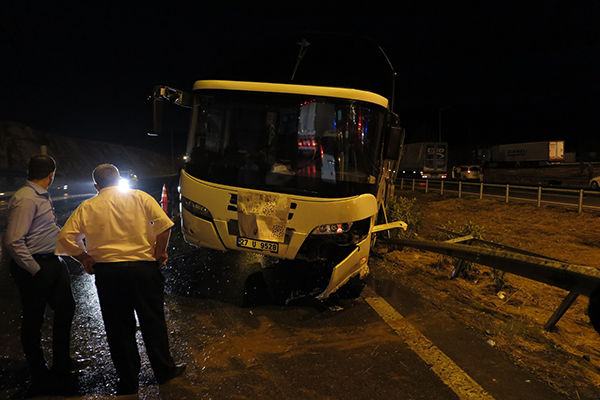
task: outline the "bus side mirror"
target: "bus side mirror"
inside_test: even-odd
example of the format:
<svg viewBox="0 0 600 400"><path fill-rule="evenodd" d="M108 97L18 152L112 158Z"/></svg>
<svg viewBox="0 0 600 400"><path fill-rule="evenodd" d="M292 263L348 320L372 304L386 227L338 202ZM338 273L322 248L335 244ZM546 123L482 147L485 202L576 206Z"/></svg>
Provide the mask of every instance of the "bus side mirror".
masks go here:
<svg viewBox="0 0 600 400"><path fill-rule="evenodd" d="M404 133L402 129L398 126L388 126L386 130L385 141L384 155L384 159L394 160L398 160L400 156L400 152L404 139Z"/></svg>
<svg viewBox="0 0 600 400"><path fill-rule="evenodd" d="M191 108L192 104L192 98L189 93L167 86L155 86L149 100L151 107L150 113L151 119L148 129L148 135L153 136L158 136L162 131L162 126L164 110L164 103L166 102L186 108Z"/></svg>
<svg viewBox="0 0 600 400"><path fill-rule="evenodd" d="M150 136L159 136L162 132L162 127L164 108L164 101L158 98L154 97L150 97L148 100L149 104L149 121L147 134Z"/></svg>

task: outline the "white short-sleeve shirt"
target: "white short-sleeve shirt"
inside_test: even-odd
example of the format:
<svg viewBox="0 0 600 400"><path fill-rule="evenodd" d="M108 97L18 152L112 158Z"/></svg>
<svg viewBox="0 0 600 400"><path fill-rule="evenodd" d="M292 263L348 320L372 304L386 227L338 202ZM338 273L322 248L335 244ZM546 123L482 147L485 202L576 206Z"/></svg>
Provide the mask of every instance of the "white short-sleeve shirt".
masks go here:
<svg viewBox="0 0 600 400"><path fill-rule="evenodd" d="M57 242L56 253L77 256L87 249L87 253L97 262L153 261L156 236L175 225L153 197L143 191L137 190L121 191L118 186L112 186L101 189L96 196L83 202L72 214L62 229Z"/></svg>

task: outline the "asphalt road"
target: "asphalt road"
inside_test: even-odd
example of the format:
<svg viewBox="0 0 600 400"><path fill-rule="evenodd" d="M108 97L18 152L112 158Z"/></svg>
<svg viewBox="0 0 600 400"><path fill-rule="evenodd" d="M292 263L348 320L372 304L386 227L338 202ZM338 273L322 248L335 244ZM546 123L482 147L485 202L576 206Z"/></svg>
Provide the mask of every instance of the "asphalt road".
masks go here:
<svg viewBox="0 0 600 400"><path fill-rule="evenodd" d="M299 283L297 274L290 278L280 264L263 271L260 265L265 265L260 256L237 252L226 253L189 247L175 230L170 245L170 259L163 271L166 278L166 309L174 357L188 366L183 376L165 385L156 385L147 359L142 349L143 364L139 399L253 399L257 398L306 399L532 399L564 399L555 392L515 365L482 338L463 328L406 287L400 287L390 282L372 282L357 296L336 295L323 303L301 296L287 304L283 302ZM78 308L73 328L73 354L79 358L89 358L94 361L78 378L78 399L105 399L114 395L115 376L107 344L92 276L85 274L75 261L68 259ZM0 399L20 398L29 378L19 342L19 300L4 257L0 269ZM84 197L54 201L61 224ZM49 352L52 331L45 329L43 337ZM265 280L256 279L257 272L265 272ZM141 350L143 341L140 334L138 338ZM374 257L371 262L382 262ZM267 289L272 295L264 296Z"/></svg>

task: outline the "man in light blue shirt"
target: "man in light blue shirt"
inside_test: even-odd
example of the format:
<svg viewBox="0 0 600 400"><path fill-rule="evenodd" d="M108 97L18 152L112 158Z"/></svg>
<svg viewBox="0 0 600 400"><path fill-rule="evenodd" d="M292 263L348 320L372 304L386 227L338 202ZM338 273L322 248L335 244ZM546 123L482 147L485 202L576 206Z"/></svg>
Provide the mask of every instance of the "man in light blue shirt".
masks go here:
<svg viewBox="0 0 600 400"><path fill-rule="evenodd" d="M19 290L22 306L21 341L32 378L30 395L55 394L66 394L71 366L70 347L71 326L75 308L75 303L71 288L70 276L65 262L53 253L55 248L60 229L47 188L53 183L56 166L54 159L46 155L36 155L29 160L28 179L24 186L15 193L8 205L8 223L4 239L4 244L12 259L10 265L11 274ZM48 369L41 343L41 331L47 304L54 310L52 370Z"/></svg>

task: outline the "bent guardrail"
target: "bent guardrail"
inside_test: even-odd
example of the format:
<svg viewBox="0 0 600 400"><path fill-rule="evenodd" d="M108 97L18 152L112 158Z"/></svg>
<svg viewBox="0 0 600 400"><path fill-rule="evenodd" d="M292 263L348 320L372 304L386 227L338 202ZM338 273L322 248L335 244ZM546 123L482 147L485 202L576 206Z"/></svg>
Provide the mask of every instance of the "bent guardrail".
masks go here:
<svg viewBox="0 0 600 400"><path fill-rule="evenodd" d="M445 255L483 265L551 285L570 292L544 326L545 330L551 330L580 294L590 297L600 288L600 270L587 266L573 264L524 251L507 247L490 242L478 241L487 244L497 245L495 248L480 247L454 243L461 240L475 240L471 236L453 239L449 242L439 242L408 239L381 239L382 243L406 246ZM458 275L453 272L453 276Z"/></svg>

